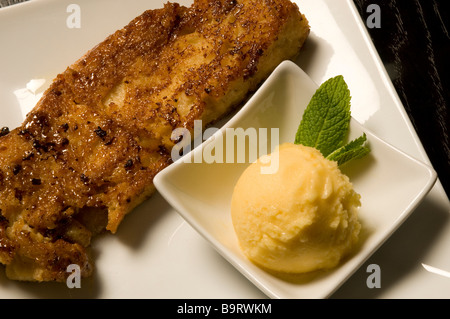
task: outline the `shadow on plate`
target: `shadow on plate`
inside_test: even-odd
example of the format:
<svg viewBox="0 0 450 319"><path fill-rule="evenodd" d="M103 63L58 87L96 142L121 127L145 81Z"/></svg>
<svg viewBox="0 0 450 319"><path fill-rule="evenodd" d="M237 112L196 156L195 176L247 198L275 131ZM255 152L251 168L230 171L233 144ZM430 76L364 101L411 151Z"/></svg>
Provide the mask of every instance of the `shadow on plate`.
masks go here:
<svg viewBox="0 0 450 319"><path fill-rule="evenodd" d="M423 262L425 257L444 227L449 221L450 216L444 207L438 206L429 196L424 200L404 223L382 246L356 273L333 294L330 298L343 299L373 299L380 298L384 290L388 291L407 276L411 272L417 270L417 267ZM367 288L366 281L370 273L367 273L366 267L371 264L379 264L381 272L381 288Z"/></svg>
<svg viewBox="0 0 450 319"><path fill-rule="evenodd" d="M23 297L25 298L54 299L92 299L97 297L100 295L102 287L100 279L96 271L93 276L89 278L82 279L82 288L68 288L65 283L45 282L41 283L31 282L21 282L9 280L5 274L4 267L1 268L0 275L0 286L5 290L20 290L27 294Z"/></svg>
<svg viewBox="0 0 450 319"><path fill-rule="evenodd" d="M328 67L332 57L334 53L334 51L330 44L324 39L318 37L312 30L311 33L304 45L299 55L293 62L296 64L306 73L312 78L317 81L324 78ZM321 84L317 83L319 85Z"/></svg>
<svg viewBox="0 0 450 319"><path fill-rule="evenodd" d="M111 236L117 236L120 241L132 249L139 249L144 242L147 235L151 233L152 229L158 225L158 221L169 211L173 208L162 198L158 192L155 192L150 198L137 207L125 217L116 234Z"/></svg>

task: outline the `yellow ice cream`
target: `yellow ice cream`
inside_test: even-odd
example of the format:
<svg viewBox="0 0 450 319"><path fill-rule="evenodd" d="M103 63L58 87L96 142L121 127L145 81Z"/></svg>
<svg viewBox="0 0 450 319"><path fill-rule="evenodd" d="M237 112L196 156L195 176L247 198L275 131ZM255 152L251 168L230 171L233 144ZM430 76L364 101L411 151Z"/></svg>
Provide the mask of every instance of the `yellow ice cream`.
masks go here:
<svg viewBox="0 0 450 319"><path fill-rule="evenodd" d="M340 262L341 258L352 250L357 242L361 227L357 215L360 204L360 195L355 192L347 176L341 173L336 163L325 159L319 151L313 148L287 143L277 148L270 156L279 156L279 169L273 174L262 174L261 169L265 164L258 160L246 169L235 186L231 206L232 221L242 249L245 255L255 263L268 269L281 272L300 273L335 267Z"/></svg>

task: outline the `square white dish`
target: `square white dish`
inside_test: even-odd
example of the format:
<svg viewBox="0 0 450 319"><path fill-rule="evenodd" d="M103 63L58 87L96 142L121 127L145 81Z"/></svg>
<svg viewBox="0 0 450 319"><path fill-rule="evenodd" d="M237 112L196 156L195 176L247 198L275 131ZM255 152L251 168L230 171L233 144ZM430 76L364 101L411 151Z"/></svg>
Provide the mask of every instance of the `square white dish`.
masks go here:
<svg viewBox="0 0 450 319"><path fill-rule="evenodd" d="M232 225L230 213L230 202L235 183L249 163L212 163L202 160L205 148L219 149L225 139L227 128L238 129L259 128L279 128L279 143L293 142L299 124L304 110L318 86L295 64L287 60L279 66L239 112L218 131L191 152L157 175L154 181L156 187L160 193L188 223L210 242L219 253L268 296L272 298L327 298L384 242L401 225L434 185L437 175L430 166L407 155L377 137L351 118L349 140L366 133L371 151L370 155L343 167L343 171L350 177L355 189L362 196L362 206L360 210L360 218L362 225L361 246L356 253L334 270L325 272L283 278L272 275L254 265L242 254ZM268 144L272 149L277 145ZM228 150L224 146L223 153Z"/></svg>

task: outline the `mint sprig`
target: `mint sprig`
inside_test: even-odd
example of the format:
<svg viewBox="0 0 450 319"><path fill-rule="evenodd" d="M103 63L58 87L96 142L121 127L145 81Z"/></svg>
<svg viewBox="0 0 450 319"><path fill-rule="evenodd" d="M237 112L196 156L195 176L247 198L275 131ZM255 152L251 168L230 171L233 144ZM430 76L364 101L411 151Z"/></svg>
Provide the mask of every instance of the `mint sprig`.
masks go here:
<svg viewBox="0 0 450 319"><path fill-rule="evenodd" d="M367 139L365 133L363 135L344 146L339 148L327 156L327 159L338 162L339 166L351 160L361 158L368 154L370 151L368 147L364 145Z"/></svg>
<svg viewBox="0 0 450 319"><path fill-rule="evenodd" d="M365 134L349 143L345 143L347 138L351 119L350 105L351 95L343 76L339 75L328 80L320 86L313 96L304 113L295 138L295 144L300 144L318 149L326 159L336 161L340 166L351 160L363 157L370 152L369 148L365 145L367 139Z"/></svg>

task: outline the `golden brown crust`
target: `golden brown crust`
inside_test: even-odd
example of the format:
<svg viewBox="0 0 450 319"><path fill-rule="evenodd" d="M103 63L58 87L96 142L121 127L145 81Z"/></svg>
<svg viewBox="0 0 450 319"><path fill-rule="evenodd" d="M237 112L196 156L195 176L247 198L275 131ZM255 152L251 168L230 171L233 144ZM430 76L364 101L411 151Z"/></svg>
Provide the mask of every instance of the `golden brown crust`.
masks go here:
<svg viewBox="0 0 450 319"><path fill-rule="evenodd" d="M0 263L5 264L9 264L13 261L15 247L12 241L7 237L6 232L6 231L8 227L8 221L1 216L0 217Z"/></svg>
<svg viewBox="0 0 450 319"><path fill-rule="evenodd" d="M192 129L195 120L202 120L205 125L220 118L244 99L282 60L292 58L299 50L309 33L307 21L299 12L296 5L287 0L197 0L189 9L169 2L162 9L147 11L98 45L57 77L21 126L0 139L0 207L2 219L0 229L0 262L8 265L10 277L20 280L20 274L14 275L24 265L33 270L23 277L27 280L63 280L65 269L69 263L82 264L84 276L91 274L92 266L86 251L92 236L104 227L114 233L126 214L154 192L153 177L171 163L170 151L175 142L171 140L171 132L178 127Z"/></svg>

